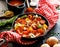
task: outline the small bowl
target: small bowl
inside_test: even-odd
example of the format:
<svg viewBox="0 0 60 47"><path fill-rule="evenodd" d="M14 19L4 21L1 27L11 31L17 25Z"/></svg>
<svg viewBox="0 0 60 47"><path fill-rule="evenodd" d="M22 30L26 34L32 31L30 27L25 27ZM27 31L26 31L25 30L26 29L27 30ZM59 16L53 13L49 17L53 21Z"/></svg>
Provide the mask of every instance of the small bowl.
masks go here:
<svg viewBox="0 0 60 47"><path fill-rule="evenodd" d="M32 38L21 37L23 38L21 39L28 40L35 40L40 38L41 39L47 34L49 30L48 31L49 27L49 23L47 19L43 16L39 14L33 13L25 13L27 14L22 14L17 17L13 23L12 27L13 27L14 30L15 21L20 17L24 15L32 14L35 15L42 16L40 17L46 21L46 26L47 24L48 28L44 34L40 36ZM14 32L16 32L15 29Z"/></svg>
<svg viewBox="0 0 60 47"><path fill-rule="evenodd" d="M6 0L7 5L9 10L13 11L15 14L16 15L22 13L25 7L26 7L25 2L25 0L22 0L23 3L18 6L15 6L9 3L9 1L12 1L10 0Z"/></svg>

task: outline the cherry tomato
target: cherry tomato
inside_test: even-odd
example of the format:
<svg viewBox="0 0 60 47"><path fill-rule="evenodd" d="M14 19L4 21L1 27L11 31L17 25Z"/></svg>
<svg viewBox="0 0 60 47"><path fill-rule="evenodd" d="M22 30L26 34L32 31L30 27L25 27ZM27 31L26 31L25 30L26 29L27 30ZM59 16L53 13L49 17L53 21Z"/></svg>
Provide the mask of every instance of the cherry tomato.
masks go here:
<svg viewBox="0 0 60 47"><path fill-rule="evenodd" d="M30 7L28 7L25 12L25 13L28 12L34 12L34 9Z"/></svg>

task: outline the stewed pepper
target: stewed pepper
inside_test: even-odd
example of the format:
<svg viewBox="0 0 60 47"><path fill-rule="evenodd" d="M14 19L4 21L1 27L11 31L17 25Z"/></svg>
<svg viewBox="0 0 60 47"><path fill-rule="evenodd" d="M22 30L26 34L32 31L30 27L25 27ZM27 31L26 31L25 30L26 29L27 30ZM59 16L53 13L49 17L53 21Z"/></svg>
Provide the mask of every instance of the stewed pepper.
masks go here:
<svg viewBox="0 0 60 47"><path fill-rule="evenodd" d="M32 38L40 36L44 34L48 27L45 20L41 17L37 15L29 14L18 18L15 22L15 27L14 27L16 31L18 34L22 34L23 37Z"/></svg>

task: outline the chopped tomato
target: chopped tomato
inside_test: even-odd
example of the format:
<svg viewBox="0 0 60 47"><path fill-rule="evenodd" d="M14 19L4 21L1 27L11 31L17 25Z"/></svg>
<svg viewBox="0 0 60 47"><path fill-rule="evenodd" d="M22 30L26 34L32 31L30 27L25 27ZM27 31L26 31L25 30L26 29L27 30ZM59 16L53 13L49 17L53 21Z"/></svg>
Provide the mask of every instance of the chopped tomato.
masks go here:
<svg viewBox="0 0 60 47"><path fill-rule="evenodd" d="M41 24L45 24L45 20L41 20L40 22Z"/></svg>
<svg viewBox="0 0 60 47"><path fill-rule="evenodd" d="M39 33L43 34L44 32L45 31L41 28L37 30Z"/></svg>

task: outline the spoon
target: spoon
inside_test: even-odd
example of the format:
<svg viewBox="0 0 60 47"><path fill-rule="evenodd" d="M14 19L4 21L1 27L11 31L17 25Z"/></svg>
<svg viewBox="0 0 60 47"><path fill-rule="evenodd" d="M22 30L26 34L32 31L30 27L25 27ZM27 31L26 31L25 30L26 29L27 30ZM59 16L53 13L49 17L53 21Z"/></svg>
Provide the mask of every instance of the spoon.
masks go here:
<svg viewBox="0 0 60 47"><path fill-rule="evenodd" d="M31 0L30 4L31 6L35 6L38 7L38 4L39 0Z"/></svg>

